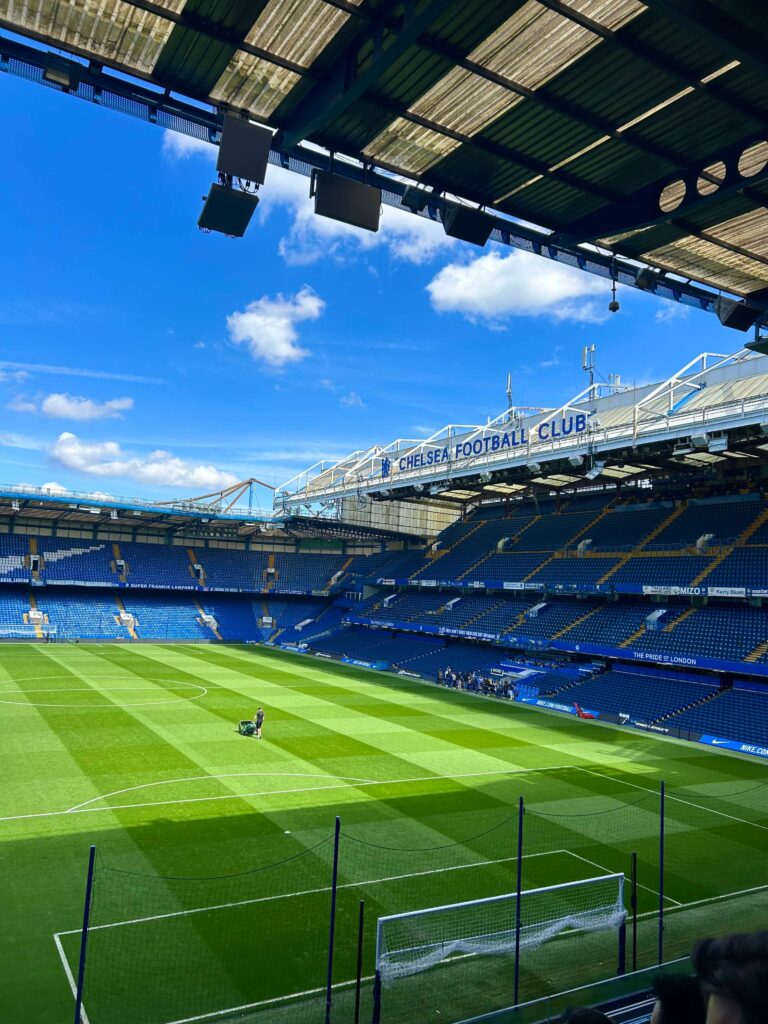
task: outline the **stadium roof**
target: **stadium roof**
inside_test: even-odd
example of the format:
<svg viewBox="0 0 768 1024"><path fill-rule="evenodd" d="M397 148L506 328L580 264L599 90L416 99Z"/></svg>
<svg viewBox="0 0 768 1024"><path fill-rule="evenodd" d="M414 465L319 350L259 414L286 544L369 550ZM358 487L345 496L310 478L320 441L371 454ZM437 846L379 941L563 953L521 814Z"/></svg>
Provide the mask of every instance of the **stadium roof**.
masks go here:
<svg viewBox="0 0 768 1024"><path fill-rule="evenodd" d="M356 452L337 462L318 462L277 489L274 507L287 513L303 504L336 501L343 498L430 501L437 499L462 503L513 496L536 484L553 490L565 486L612 482L669 472L672 467L698 468L731 462L764 461L768 450L768 357L743 350L730 355L703 352L661 383L625 388L616 377L608 383L594 382L557 408L509 408L484 425L449 424L424 440L404 438Z"/></svg>
<svg viewBox="0 0 768 1024"><path fill-rule="evenodd" d="M303 140L427 186L435 203L447 194L544 227L553 246L599 243L617 254L744 297L763 310L768 308L768 57L768 6L735 0L429 0L407 3L365 0L9 0L0 19L0 27L87 59L94 74L104 65L222 110L239 111L277 131L274 148L296 155ZM45 80L56 83L55 68Z"/></svg>

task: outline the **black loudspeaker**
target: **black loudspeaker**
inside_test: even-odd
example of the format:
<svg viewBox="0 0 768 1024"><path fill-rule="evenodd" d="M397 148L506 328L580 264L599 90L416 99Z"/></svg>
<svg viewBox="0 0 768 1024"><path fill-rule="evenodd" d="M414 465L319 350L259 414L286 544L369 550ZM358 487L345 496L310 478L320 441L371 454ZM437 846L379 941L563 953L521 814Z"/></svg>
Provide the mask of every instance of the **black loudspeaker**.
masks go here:
<svg viewBox="0 0 768 1024"><path fill-rule="evenodd" d="M379 227L381 200L381 190L377 188L325 171L320 170L315 172L313 181L315 204L315 213L345 223L375 232Z"/></svg>
<svg viewBox="0 0 768 1024"><path fill-rule="evenodd" d="M653 290L659 279L660 273L649 268L642 268L637 271L635 282L637 287L642 290Z"/></svg>
<svg viewBox="0 0 768 1024"><path fill-rule="evenodd" d="M745 301L740 301L720 296L715 302L715 311L722 325L731 328L742 331L746 331L758 320L762 312L759 308L750 305Z"/></svg>
<svg viewBox="0 0 768 1024"><path fill-rule="evenodd" d="M444 229L447 235L483 247L487 242L494 225L494 219L491 215L471 207L454 205L445 210L443 217Z"/></svg>
<svg viewBox="0 0 768 1024"><path fill-rule="evenodd" d="M243 237L259 200L255 194L229 188L216 184L212 184L198 220L198 226L203 229L220 232L230 236Z"/></svg>
<svg viewBox="0 0 768 1024"><path fill-rule="evenodd" d="M260 184L264 182L273 134L268 130L244 120L230 116L225 116L217 163L217 170L222 173Z"/></svg>

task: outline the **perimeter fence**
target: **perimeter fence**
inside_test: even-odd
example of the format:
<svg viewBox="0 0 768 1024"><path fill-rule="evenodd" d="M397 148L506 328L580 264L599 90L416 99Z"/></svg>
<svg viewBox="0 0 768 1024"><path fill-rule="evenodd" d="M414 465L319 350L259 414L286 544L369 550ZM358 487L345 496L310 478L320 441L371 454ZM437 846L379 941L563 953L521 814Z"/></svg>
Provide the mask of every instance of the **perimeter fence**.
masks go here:
<svg viewBox="0 0 768 1024"><path fill-rule="evenodd" d="M580 931L577 942L562 934L515 957L513 952L456 954L395 986L375 986L375 935L378 918L433 907L538 889L610 874L624 874L627 916L626 968L638 970L687 955L693 942L704 935L753 930L768 921L768 783L712 783L683 788L650 787L594 774L594 790L580 777L578 793L565 780L556 798L493 812L484 831L446 844L444 832L394 811L367 824L307 834L274 836L253 858L261 863L240 874L208 877L172 877L127 871L107 865L93 850L83 927L56 936L81 1010L74 1020L94 1024L185 1024L216 1021L356 1024L377 1019L386 1024L439 1016L447 1024L597 982L616 973L615 946L600 935Z"/></svg>

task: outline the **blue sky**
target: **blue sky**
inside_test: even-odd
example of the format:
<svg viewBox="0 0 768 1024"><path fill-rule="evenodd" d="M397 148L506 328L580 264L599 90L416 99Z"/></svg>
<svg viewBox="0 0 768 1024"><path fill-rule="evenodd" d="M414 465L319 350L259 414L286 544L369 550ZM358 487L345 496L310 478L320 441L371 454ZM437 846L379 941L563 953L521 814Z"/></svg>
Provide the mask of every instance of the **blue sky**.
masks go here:
<svg viewBox="0 0 768 1024"><path fill-rule="evenodd" d="M202 196L215 176L213 148L7 75L0 75L0 208L4 255L0 296L0 483L50 484L111 494L168 497L196 495L250 475L276 485L317 460L399 437L422 437L448 423L479 423L503 410L506 375L511 371L516 402L554 407L584 387L580 349L594 341L602 374L620 373L625 382L661 379L702 350L733 352L741 341L706 314L625 289L620 314L609 316L607 282L501 247L476 248L447 240L437 224L385 207L380 232L371 236L312 215L307 179L270 167L257 213L243 241L203 234L196 227Z"/></svg>

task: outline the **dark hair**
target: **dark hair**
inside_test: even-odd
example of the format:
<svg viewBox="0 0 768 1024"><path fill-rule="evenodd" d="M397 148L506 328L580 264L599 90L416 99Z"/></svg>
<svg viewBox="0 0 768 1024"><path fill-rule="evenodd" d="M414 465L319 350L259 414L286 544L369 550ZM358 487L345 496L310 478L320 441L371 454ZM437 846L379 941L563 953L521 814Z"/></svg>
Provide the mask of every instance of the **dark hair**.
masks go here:
<svg viewBox="0 0 768 1024"><path fill-rule="evenodd" d="M742 1024L761 1024L765 1021L768 1002L768 931L759 931L749 934L738 934L720 939L704 939L694 946L691 956L696 970L705 992L723 997L731 1001L740 1008L742 1015Z"/></svg>
<svg viewBox="0 0 768 1024"><path fill-rule="evenodd" d="M688 975L669 974L657 976L653 984L653 993L660 1006L660 1024L704 1024L706 1017L706 1002L699 979Z"/></svg>
<svg viewBox="0 0 768 1024"><path fill-rule="evenodd" d="M575 1008L571 1009L567 1009L562 1018L563 1024L611 1024L610 1018L602 1012L593 1008Z"/></svg>

